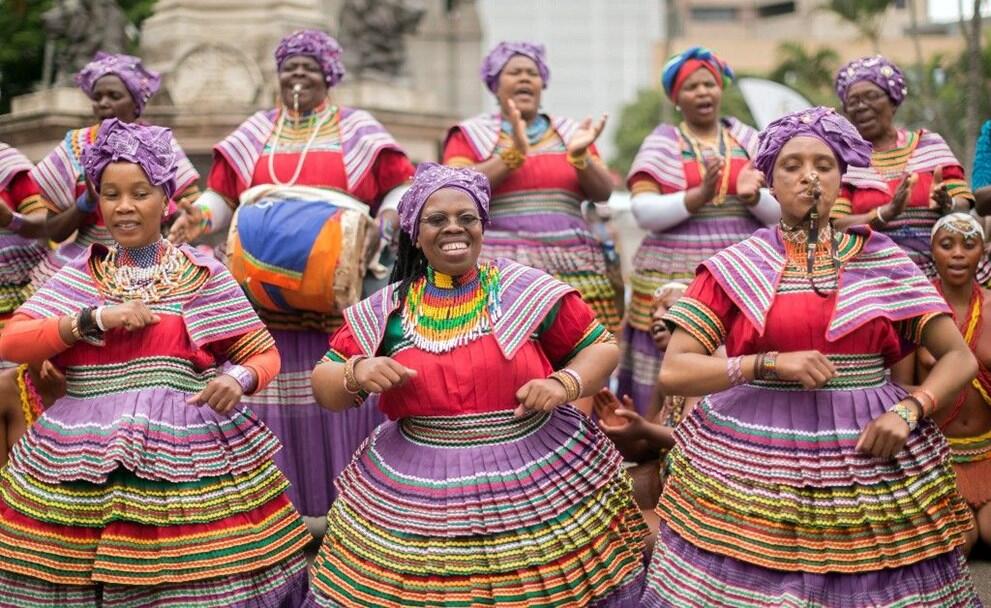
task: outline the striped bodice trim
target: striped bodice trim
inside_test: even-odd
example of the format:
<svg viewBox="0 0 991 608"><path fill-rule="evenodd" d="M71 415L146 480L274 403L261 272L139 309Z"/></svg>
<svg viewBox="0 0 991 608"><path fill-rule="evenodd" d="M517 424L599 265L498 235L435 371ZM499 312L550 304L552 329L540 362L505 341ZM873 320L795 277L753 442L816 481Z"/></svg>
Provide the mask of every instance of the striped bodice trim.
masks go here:
<svg viewBox="0 0 991 608"><path fill-rule="evenodd" d="M401 431L406 438L415 443L435 447L444 447L459 448L498 444L519 440L540 429L550 416L546 412L536 413L521 419L515 417L512 411L500 411L482 414L440 417L436 416L425 417L417 416L401 419Z"/></svg>
<svg viewBox="0 0 991 608"><path fill-rule="evenodd" d="M522 216L529 216L555 214L566 215L582 221L581 206L582 198L575 193L565 190L528 190L513 192L493 197L490 204L490 217L495 221L504 218L518 218Z"/></svg>
<svg viewBox="0 0 991 608"><path fill-rule="evenodd" d="M828 354L827 357L835 366L838 375L816 390L853 390L878 387L884 384L887 380L884 358L880 355L872 354ZM762 388L776 390L789 390L802 391L806 390L800 383L778 380L755 380L750 384Z"/></svg>

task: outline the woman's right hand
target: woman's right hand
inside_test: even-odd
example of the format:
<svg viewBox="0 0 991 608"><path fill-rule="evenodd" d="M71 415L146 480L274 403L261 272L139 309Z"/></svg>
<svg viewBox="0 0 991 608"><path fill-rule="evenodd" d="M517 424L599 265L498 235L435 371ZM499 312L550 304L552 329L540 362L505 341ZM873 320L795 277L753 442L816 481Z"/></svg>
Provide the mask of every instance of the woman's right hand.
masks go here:
<svg viewBox="0 0 991 608"><path fill-rule="evenodd" d="M406 367L389 357L382 356L359 360L354 366L353 370L356 382L364 390L371 393L382 393L402 386L417 375L417 371Z"/></svg>
<svg viewBox="0 0 991 608"><path fill-rule="evenodd" d="M904 210L912 190L918 178L917 174L913 173L905 176L899 184L890 203L886 207L882 208L881 212L885 221L889 222L897 218Z"/></svg>
<svg viewBox="0 0 991 608"><path fill-rule="evenodd" d="M782 380L798 382L806 389L815 389L821 387L838 375L833 363L824 355L818 351L810 350L808 351L797 351L778 354L775 361L775 374Z"/></svg>
<svg viewBox="0 0 991 608"><path fill-rule="evenodd" d="M158 324L160 317L151 311L144 302L136 300L126 302L122 304L104 307L101 313L101 320L105 329L123 328L128 331L134 331L150 325Z"/></svg>
<svg viewBox="0 0 991 608"><path fill-rule="evenodd" d="M180 204L180 212L178 216L171 226L168 237L171 242L178 245L191 242L202 236L204 229L202 222L202 210L194 203L184 202Z"/></svg>
<svg viewBox="0 0 991 608"><path fill-rule="evenodd" d="M705 173L700 186L703 204L714 200L717 193L717 188L722 178L723 160L717 156L713 156L704 159Z"/></svg>
<svg viewBox="0 0 991 608"><path fill-rule="evenodd" d="M515 103L512 99L507 100L508 115L508 119L512 128L512 132L511 137L513 142L513 146L518 152L524 156L528 155L529 149L529 140L527 134L527 125Z"/></svg>

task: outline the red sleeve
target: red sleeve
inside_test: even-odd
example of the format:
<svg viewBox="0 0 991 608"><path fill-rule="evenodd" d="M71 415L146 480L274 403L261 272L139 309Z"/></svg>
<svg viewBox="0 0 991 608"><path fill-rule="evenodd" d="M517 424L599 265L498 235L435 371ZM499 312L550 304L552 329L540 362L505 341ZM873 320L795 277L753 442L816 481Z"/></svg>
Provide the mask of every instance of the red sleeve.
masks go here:
<svg viewBox="0 0 991 608"><path fill-rule="evenodd" d="M353 356L363 354L363 352L356 339L346 320L343 325L332 335L329 341L329 350L320 362L343 362Z"/></svg>
<svg viewBox="0 0 991 608"><path fill-rule="evenodd" d="M27 170L18 174L9 182L7 190L11 197L14 211L24 214L28 214L48 209L48 205L44 200L40 192L40 188Z"/></svg>
<svg viewBox="0 0 991 608"><path fill-rule="evenodd" d="M664 318L669 327L676 327L689 333L705 346L709 353L714 352L726 339L727 329L739 312L735 305L709 271L703 268L681 298L670 308Z"/></svg>
<svg viewBox="0 0 991 608"><path fill-rule="evenodd" d="M451 160L469 160L471 164L479 163L483 160L476 155L465 136L460 129L456 128L452 132L445 143L443 154L443 164L452 164ZM455 164L465 164L463 163L452 163Z"/></svg>
<svg viewBox="0 0 991 608"><path fill-rule="evenodd" d="M549 316L539 333L539 341L543 350L554 367L558 368L572 359L584 348L593 344L613 341L612 336L598 320L594 313L577 292L571 292L563 297Z"/></svg>
<svg viewBox="0 0 991 608"><path fill-rule="evenodd" d="M390 191L410 179L416 170L404 152L388 149L381 152L374 163L371 173L375 180L376 190L372 207L374 211L383 197Z"/></svg>
<svg viewBox="0 0 991 608"><path fill-rule="evenodd" d="M237 177L234 171L223 156L215 152L213 165L211 167L207 180L207 187L222 195L226 200L235 202L239 200L240 191Z"/></svg>

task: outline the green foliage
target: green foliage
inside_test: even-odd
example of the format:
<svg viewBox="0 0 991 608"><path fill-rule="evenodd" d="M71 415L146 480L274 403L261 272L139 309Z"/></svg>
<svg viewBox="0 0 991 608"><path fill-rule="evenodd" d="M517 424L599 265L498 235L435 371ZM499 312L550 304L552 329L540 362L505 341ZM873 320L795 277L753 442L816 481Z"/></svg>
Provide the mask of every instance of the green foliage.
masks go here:
<svg viewBox="0 0 991 608"><path fill-rule="evenodd" d="M814 104L831 105L834 101L833 84L834 76L840 66L839 54L834 50L825 46L810 52L799 42L783 42L777 49L779 64L766 76L771 80L784 84L801 93Z"/></svg>
<svg viewBox="0 0 991 608"><path fill-rule="evenodd" d="M892 0L826 0L821 4L820 8L832 13L856 29L864 38L868 39L877 51L880 30L884 15Z"/></svg>
<svg viewBox="0 0 991 608"><path fill-rule="evenodd" d="M46 37L40 16L53 5L52 0L0 0L0 113L9 111L11 98L32 91L42 76ZM130 22L137 27L151 14L156 0L118 0L118 4L124 11ZM136 51L138 42L132 39L129 50Z"/></svg>

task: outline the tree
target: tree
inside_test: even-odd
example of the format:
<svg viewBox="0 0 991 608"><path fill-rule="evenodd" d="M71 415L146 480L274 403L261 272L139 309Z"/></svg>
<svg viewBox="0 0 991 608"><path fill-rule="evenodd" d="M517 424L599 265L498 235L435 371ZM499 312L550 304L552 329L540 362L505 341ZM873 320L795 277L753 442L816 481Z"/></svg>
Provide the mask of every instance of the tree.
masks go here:
<svg viewBox="0 0 991 608"><path fill-rule="evenodd" d="M779 64L769 73L768 78L786 85L801 93L812 102L830 106L834 101L833 86L834 76L839 66L839 56L835 50L827 47L820 48L810 53L800 42L783 42L777 49Z"/></svg>
<svg viewBox="0 0 991 608"><path fill-rule="evenodd" d="M822 9L834 14L842 21L853 27L860 35L871 43L874 53L880 54L880 32L885 13L892 0L827 0L821 5Z"/></svg>
<svg viewBox="0 0 991 608"><path fill-rule="evenodd" d="M966 104L965 119L965 161L967 167L971 167L974 159L976 141L980 127L981 116L978 112L978 101L982 96L986 73L982 73L981 47L982 41L982 0L973 0L973 13L968 27L964 27L963 16L961 11L961 28L965 33L966 43L967 73L965 96L970 102Z"/></svg>
<svg viewBox="0 0 991 608"><path fill-rule="evenodd" d="M9 111L11 98L34 90L42 75L46 37L41 20L41 15L52 6L52 0L0 0L0 113ZM134 27L139 27L142 21L152 14L155 0L117 0ZM132 51L137 49L138 39L131 42Z"/></svg>

